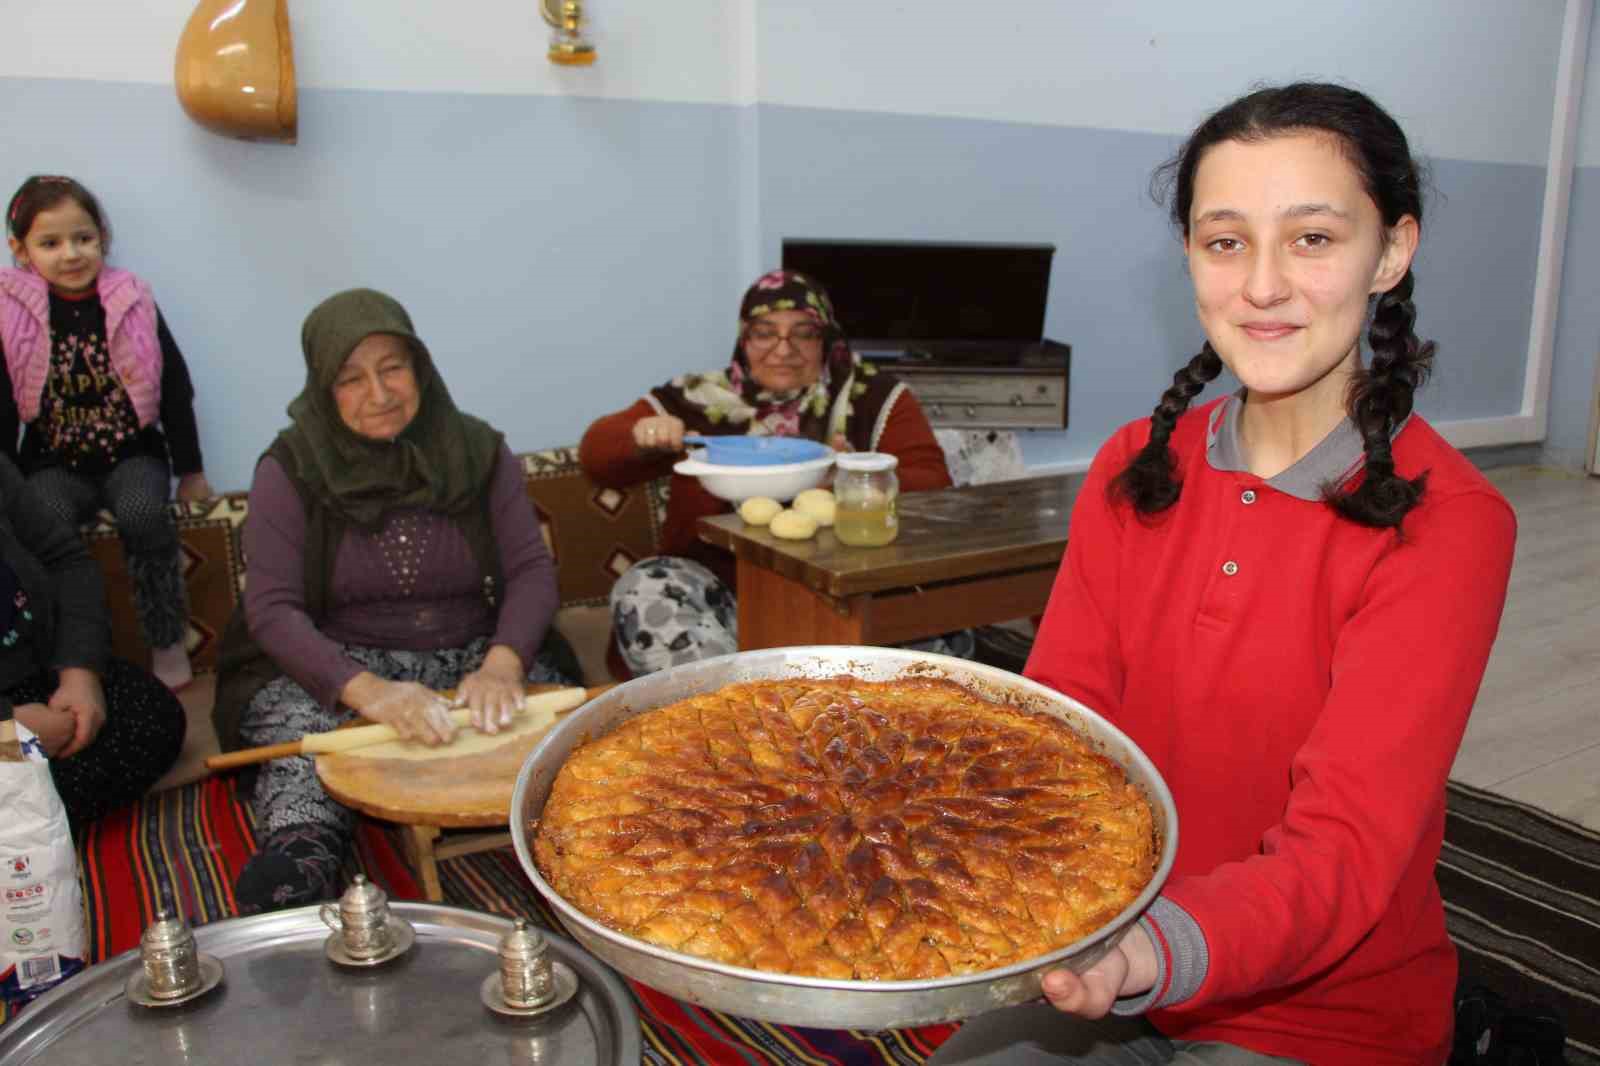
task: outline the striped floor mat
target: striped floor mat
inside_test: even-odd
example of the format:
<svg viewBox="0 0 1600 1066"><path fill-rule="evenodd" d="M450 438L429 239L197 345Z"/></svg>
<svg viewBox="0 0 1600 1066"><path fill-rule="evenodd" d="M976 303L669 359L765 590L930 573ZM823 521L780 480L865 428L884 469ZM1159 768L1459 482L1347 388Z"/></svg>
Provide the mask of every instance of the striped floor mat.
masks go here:
<svg viewBox="0 0 1600 1066"><path fill-rule="evenodd" d="M1445 846L1437 869L1450 933L1460 949L1463 985L1485 984L1514 1005L1552 1007L1568 1027L1568 1066L1600 1065L1600 836L1530 807L1451 782ZM216 778L160 794L94 825L80 843L81 873L94 962L134 947L159 904L171 901L197 925L234 915L233 880L255 846L252 818L235 799L231 778ZM755 1022L690 1006L642 986L633 986L642 1021L646 1064L708 1063L759 1066L766 1064L921 1064L954 1029L950 1025L881 1033L790 1028ZM528 915L550 926L554 920L533 892L510 848L452 859L440 865L446 900L492 913ZM346 874L363 870L397 899L421 898L417 884L399 855L398 840L365 822ZM0 1004L0 1023L9 1018Z"/></svg>
<svg viewBox="0 0 1600 1066"><path fill-rule="evenodd" d="M1535 808L1453 782L1448 786L1445 842L1436 872L1446 908L1447 928L1459 951L1463 988L1485 985L1514 1007L1552 1009L1566 1024L1568 1066L1600 1066L1600 835Z"/></svg>

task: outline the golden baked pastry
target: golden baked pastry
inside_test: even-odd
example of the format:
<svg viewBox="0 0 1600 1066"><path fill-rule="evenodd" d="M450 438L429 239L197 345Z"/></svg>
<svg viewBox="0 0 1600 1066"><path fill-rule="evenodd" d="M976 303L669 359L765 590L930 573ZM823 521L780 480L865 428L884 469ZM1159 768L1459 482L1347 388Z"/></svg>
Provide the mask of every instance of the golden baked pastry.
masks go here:
<svg viewBox="0 0 1600 1066"><path fill-rule="evenodd" d="M533 840L536 863L551 887L586 914L632 937L691 954L761 970L849 979L921 979L991 969L1045 953L1094 932L1138 895L1154 873L1156 847L1151 808L1119 768L1061 720L986 700L952 681L927 679L869 682L845 677L744 682L648 712L572 752L553 784Z"/></svg>

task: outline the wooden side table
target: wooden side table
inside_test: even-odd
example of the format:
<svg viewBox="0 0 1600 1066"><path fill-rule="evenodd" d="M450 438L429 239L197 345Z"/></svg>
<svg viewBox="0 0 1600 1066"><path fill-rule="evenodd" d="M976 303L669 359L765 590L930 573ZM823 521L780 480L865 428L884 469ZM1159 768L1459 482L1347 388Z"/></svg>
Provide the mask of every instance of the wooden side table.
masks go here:
<svg viewBox="0 0 1600 1066"><path fill-rule="evenodd" d="M900 533L896 541L882 548L856 548L840 544L829 529L804 542L774 538L764 527L747 527L735 513L699 519L700 539L733 552L737 561L739 649L744 650L813 644L887 645L1040 613L1046 603L1065 547L1071 506L1085 478L1080 474L1036 478L904 495L899 499Z"/></svg>

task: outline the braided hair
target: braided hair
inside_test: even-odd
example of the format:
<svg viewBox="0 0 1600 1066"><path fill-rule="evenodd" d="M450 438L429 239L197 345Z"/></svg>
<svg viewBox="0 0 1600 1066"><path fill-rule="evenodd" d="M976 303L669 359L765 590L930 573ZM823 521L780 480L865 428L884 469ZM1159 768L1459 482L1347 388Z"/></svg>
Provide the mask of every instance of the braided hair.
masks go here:
<svg viewBox="0 0 1600 1066"><path fill-rule="evenodd" d="M1207 150L1224 141L1256 143L1281 135L1318 130L1333 135L1389 228L1408 215L1422 223L1422 173L1398 124L1379 105L1359 91L1327 83L1296 83L1252 92L1216 112L1196 129L1174 158L1158 169L1152 186L1158 198L1169 202L1170 217L1187 239L1196 173ZM1352 490L1330 484L1323 497L1342 517L1376 528L1398 527L1406 513L1420 501L1427 476L1408 480L1396 473L1390 443L1392 432L1412 411L1415 391L1426 379L1436 347L1415 335L1414 278L1410 269L1390 291L1377 296L1367 336L1373 354L1371 365L1352 375L1345 406L1364 443L1363 475ZM1130 502L1140 515L1157 515L1178 500L1182 485L1174 477L1178 460L1168 444L1175 424L1192 400L1224 367L1209 341L1176 375L1151 415L1150 441L1111 482L1110 492Z"/></svg>

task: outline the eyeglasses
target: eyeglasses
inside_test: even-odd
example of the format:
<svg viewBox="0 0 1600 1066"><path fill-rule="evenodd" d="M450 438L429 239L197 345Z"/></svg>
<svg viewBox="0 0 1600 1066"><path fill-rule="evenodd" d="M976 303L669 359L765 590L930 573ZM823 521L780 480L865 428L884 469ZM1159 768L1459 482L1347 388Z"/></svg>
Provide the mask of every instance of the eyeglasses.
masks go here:
<svg viewBox="0 0 1600 1066"><path fill-rule="evenodd" d="M796 325L786 335L771 325L757 324L747 330L745 336L746 342L754 349L762 351L773 349L783 340L787 340L795 347L819 345L826 333L822 326L807 324Z"/></svg>

